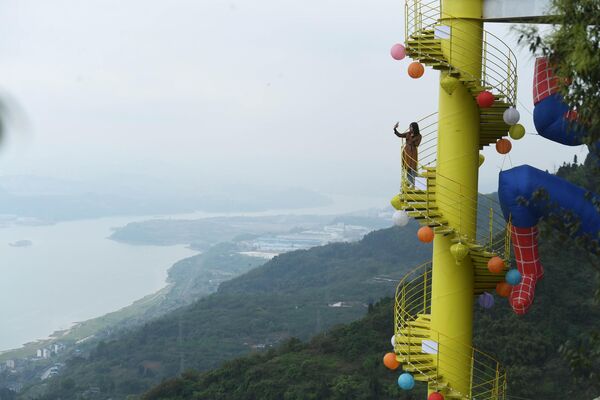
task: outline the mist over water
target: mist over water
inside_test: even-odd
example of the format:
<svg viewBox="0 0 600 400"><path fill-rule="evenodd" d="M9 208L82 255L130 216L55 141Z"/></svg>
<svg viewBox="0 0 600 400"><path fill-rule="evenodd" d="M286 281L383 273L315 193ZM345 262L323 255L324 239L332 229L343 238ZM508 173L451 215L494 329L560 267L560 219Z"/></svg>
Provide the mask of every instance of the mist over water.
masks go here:
<svg viewBox="0 0 600 400"><path fill-rule="evenodd" d="M153 246L131 246L106 239L112 228L131 222L134 218L105 218L101 219L67 222L43 226L13 226L0 229L0 252L2 259L0 266L0 319L2 326L0 333L0 350L18 347L26 342L46 337L55 330L67 328L73 323L114 311L164 286L167 269L178 260L196 253L182 245L165 247ZM30 240L33 245L26 247L13 247L8 244L19 240Z"/></svg>
<svg viewBox="0 0 600 400"><path fill-rule="evenodd" d="M220 216L258 216L292 214L333 215L386 206L387 199L376 197L346 196L330 196L334 202L328 206L300 209L218 213L200 212L162 216L106 218L57 223L53 225L33 226L12 225L0 228L0 277L0 319L2 326L0 333L0 351L18 347L27 342L46 337L54 331L70 327L73 323L100 316L128 305L140 298L164 287L167 270L177 261L197 253L184 245L168 246L133 246L106 239L114 228L123 226L130 222L156 218L193 219ZM25 239L32 242L31 246L15 247L8 245Z"/></svg>

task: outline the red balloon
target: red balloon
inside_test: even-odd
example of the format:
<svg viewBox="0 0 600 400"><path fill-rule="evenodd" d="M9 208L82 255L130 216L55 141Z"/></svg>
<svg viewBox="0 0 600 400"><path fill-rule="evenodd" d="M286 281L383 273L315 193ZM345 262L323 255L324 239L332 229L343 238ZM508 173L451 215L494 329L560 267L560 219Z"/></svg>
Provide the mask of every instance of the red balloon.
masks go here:
<svg viewBox="0 0 600 400"><path fill-rule="evenodd" d="M396 369L400 366L400 362L397 361L395 353L386 353L383 359L383 362L386 367L391 370L395 370Z"/></svg>
<svg viewBox="0 0 600 400"><path fill-rule="evenodd" d="M434 233L433 229L428 226L424 226L419 229L417 233L418 239L422 242L426 243L430 243L434 238Z"/></svg>
<svg viewBox="0 0 600 400"><path fill-rule="evenodd" d="M578 114L576 110L571 110L567 112L566 112L564 116L567 120L572 121L576 121L578 118Z"/></svg>
<svg viewBox="0 0 600 400"><path fill-rule="evenodd" d="M487 91L483 91L478 94L477 98L477 102L480 108L488 108L492 106L494 102L494 96L491 92Z"/></svg>
<svg viewBox="0 0 600 400"><path fill-rule="evenodd" d="M444 396L441 393L437 392L433 392L428 396L428 400L444 400Z"/></svg>
<svg viewBox="0 0 600 400"><path fill-rule="evenodd" d="M421 77L424 73L424 66L419 62L413 62L409 65L408 70L408 74L411 78L416 79Z"/></svg>
<svg viewBox="0 0 600 400"><path fill-rule="evenodd" d="M488 262L487 266L489 271L495 274L499 274L500 273L504 270L505 266L503 259L497 256L493 256Z"/></svg>
<svg viewBox="0 0 600 400"><path fill-rule="evenodd" d="M502 297L508 297L510 294L512 290L512 286L510 285L506 282L499 282L496 286L496 292Z"/></svg>
<svg viewBox="0 0 600 400"><path fill-rule="evenodd" d="M511 143L508 139L502 138L503 139L499 139L496 143L496 149L498 153L502 154L506 154L510 152L512 148L512 144Z"/></svg>

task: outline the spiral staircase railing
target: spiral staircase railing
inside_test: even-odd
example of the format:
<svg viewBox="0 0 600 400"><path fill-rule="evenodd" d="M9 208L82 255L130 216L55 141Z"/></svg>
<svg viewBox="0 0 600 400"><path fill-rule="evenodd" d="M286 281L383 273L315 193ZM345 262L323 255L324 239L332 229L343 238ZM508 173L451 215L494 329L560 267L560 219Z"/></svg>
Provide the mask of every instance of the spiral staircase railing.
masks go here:
<svg viewBox="0 0 600 400"><path fill-rule="evenodd" d="M396 289L395 324L395 351L400 357L404 370L409 370L416 374L416 379L430 382L435 389L446 392L447 397L466 399L491 400L504 400L506 396L507 375L505 370L498 361L491 356L472 347L451 339L429 328L428 335L422 339L421 349L416 346L405 346L412 339L411 330L419 330L419 325L412 325L429 314L431 309L431 262L418 267L409 273L401 280ZM442 377L438 374L439 354L443 354L446 365L453 364L470 363L471 374L466 386L470 388L469 393L462 393L452 388L450 384L464 379L463 377L448 375ZM436 348L426 353L430 356L423 356L422 349L427 347L429 343L435 343ZM464 358L464 354L470 354L469 360Z"/></svg>
<svg viewBox="0 0 600 400"><path fill-rule="evenodd" d="M475 295L487 290L503 279L502 275L494 274L487 270L487 259L497 255L504 259L507 269L510 262L510 233L498 203L494 198L480 194L476 200L461 194L470 192L459 183L439 173L437 169L437 129L439 124L453 122L438 120L437 112L418 120L422 137L418 150L418 160L411 160L416 167L417 178L413 183L408 180L408 167L402 164L401 193L391 201L395 208L405 210L422 224L433 227L435 232L451 236L451 241L468 245L475 276ZM472 347L466 346L431 329L432 270L430 261L404 276L397 287L395 301L395 352L405 371L412 372L416 379L428 382L430 388L444 392L448 399L504 400L506 396L506 371L494 358ZM481 74L478 66L463 65L461 70L453 65L453 59L463 58L468 50L461 27L472 22L462 18L461 24L451 24L452 34L444 34L444 20L454 17L442 11L441 0L405 0L405 29L407 54L415 59L463 82L474 98L485 89L494 95L493 110L480 110L480 148L507 134L507 128L502 118L503 111L516 103L517 89L517 60L511 49L499 38L481 28L482 44ZM467 383L464 376L453 376L453 368L447 368L454 363L459 366L455 370L463 370L468 361L471 373ZM465 210L477 214L475 226L465 226L460 217ZM445 376L439 376L439 358L444 358ZM452 195L442 199L434 194L441 188ZM436 351L426 351L426 343L436 343ZM455 387L469 388L469 393L458 392ZM448 197L458 199L452 204L443 203ZM450 226L447 217L459 222L457 226ZM473 238L463 232L476 232ZM465 360L466 353L472 356Z"/></svg>
<svg viewBox="0 0 600 400"><path fill-rule="evenodd" d="M417 56L424 56L428 59L434 60L446 66L449 70L457 72L466 77L471 77L473 82L477 82L481 88L492 88L498 92L506 102L512 105L516 104L518 78L517 73L517 58L509 46L497 36L483 29L482 30L483 39L482 56L483 63L481 77L476 77L466 71L457 69L452 63L452 59L448 60L437 51L437 47L430 45L426 42L419 42L415 47L414 52ZM405 5L405 35L407 42L411 39L417 39L427 32L435 33L436 27L442 26L443 17L453 17L445 12L442 16L441 0L426 1L418 0L406 0ZM450 35L449 39L439 39L450 41L450 57L464 55L467 51L464 41L460 40L458 35ZM452 26L453 30L460 31L460 27Z"/></svg>

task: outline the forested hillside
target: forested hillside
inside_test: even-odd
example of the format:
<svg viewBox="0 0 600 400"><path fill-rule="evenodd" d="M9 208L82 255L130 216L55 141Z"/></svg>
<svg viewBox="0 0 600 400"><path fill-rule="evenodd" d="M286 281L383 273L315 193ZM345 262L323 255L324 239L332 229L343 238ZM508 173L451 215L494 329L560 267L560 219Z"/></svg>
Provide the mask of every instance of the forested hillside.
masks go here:
<svg viewBox="0 0 600 400"><path fill-rule="evenodd" d="M424 399L424 384L419 384L411 393L399 393L396 383L397 373L389 372L382 364L382 355L391 350L389 339L393 331L393 314L392 303L389 299L381 302L364 319L318 336L308 343L291 340L274 350L231 361L213 371L202 373L189 371L180 378L164 382L147 393L143 400L226 400L372 399ZM600 383L593 372L600 373L600 364L594 358L588 370L571 370L571 364L561 349L567 340L578 342L600 328L600 307L594 304L593 297L597 282L587 256L577 249L571 241L566 243L548 234L540 250L548 273L539 286L535 303L530 313L520 318L512 312L506 299L496 298L496 305L491 311L475 306L475 347L493 355L508 368L508 395L517 398L554 400L571 399L591 399L600 395Z"/></svg>
<svg viewBox="0 0 600 400"><path fill-rule="evenodd" d="M123 335L119 339L100 344L90 355L71 359L60 376L48 382L46 399L72 399L84 393L89 398L107 399L124 399L127 395L141 393L165 378L172 377L189 368L204 370L219 366L222 362L253 351L261 351L276 346L290 337L297 337L306 340L316 334L337 324L350 322L364 316L368 305L382 297L392 295L397 282L408 270L425 261L430 253L430 246L417 243L414 234L416 226L412 224L402 229L394 228L370 233L361 242L333 244L284 254L242 276L222 284L217 293ZM21 398L27 398L36 391L25 391Z"/></svg>

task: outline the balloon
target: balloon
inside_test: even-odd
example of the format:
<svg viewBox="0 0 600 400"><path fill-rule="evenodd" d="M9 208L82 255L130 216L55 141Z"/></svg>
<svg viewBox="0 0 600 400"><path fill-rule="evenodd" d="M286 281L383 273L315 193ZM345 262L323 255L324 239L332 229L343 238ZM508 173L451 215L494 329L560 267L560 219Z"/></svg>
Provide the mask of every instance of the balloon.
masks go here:
<svg viewBox="0 0 600 400"><path fill-rule="evenodd" d="M479 107L484 108L488 108L492 106L494 102L494 96L491 92L487 91L483 91L478 94L478 95L476 99L479 106Z"/></svg>
<svg viewBox="0 0 600 400"><path fill-rule="evenodd" d="M393 197L390 202L393 207L397 210L401 210L403 207L403 203L402 199L400 195L397 195Z"/></svg>
<svg viewBox="0 0 600 400"><path fill-rule="evenodd" d="M406 226L409 222L409 217L406 211L395 211L392 217L393 223L397 226L402 227Z"/></svg>
<svg viewBox="0 0 600 400"><path fill-rule="evenodd" d="M403 44L398 43L394 45L393 45L390 51L390 53L393 59L397 60L401 60L405 58L406 54L406 50Z"/></svg>
<svg viewBox="0 0 600 400"><path fill-rule="evenodd" d="M457 244L453 244L450 248L450 251L454 258L458 266L462 261L469 253L469 247L461 243L455 243Z"/></svg>
<svg viewBox="0 0 600 400"><path fill-rule="evenodd" d="M401 389L406 390L410 390L414 387L415 383L415 381L413 377L410 373L404 373L399 376L398 380L398 384Z"/></svg>
<svg viewBox="0 0 600 400"><path fill-rule="evenodd" d="M479 166L481 166L485 161L485 157L484 155L480 153L479 156Z"/></svg>
<svg viewBox="0 0 600 400"><path fill-rule="evenodd" d="M395 370L396 369L400 366L400 362L397 361L395 353L386 353L383 359L383 362L386 367L391 370Z"/></svg>
<svg viewBox="0 0 600 400"><path fill-rule="evenodd" d="M416 79L421 77L424 73L424 67L421 63L417 62L413 62L409 65L408 70L408 74L411 78Z"/></svg>
<svg viewBox="0 0 600 400"><path fill-rule="evenodd" d="M516 269L512 269L507 272L507 273L505 277L506 282L512 286L516 285L520 283L522 278L520 272Z"/></svg>
<svg viewBox="0 0 600 400"><path fill-rule="evenodd" d="M428 396L428 400L444 400L444 396L439 392L433 392Z"/></svg>
<svg viewBox="0 0 600 400"><path fill-rule="evenodd" d="M519 124L515 124L509 128L509 134L512 139L517 140L518 140L524 137L525 133L525 129L523 125Z"/></svg>
<svg viewBox="0 0 600 400"><path fill-rule="evenodd" d="M444 90L444 91L450 95L452 94L458 85L460 81L456 78L452 76L448 75L445 75L440 81L440 85Z"/></svg>
<svg viewBox="0 0 600 400"><path fill-rule="evenodd" d="M499 282L496 286L496 292L502 297L508 297L510 294L512 290L512 286L510 285L506 282Z"/></svg>
<svg viewBox="0 0 600 400"><path fill-rule="evenodd" d="M434 233L433 229L428 226L423 226L418 230L417 234L418 238L421 242L428 243L432 242L434 238Z"/></svg>
<svg viewBox="0 0 600 400"><path fill-rule="evenodd" d="M395 347L395 336L394 334L391 338L391 344L394 349Z"/></svg>
<svg viewBox="0 0 600 400"><path fill-rule="evenodd" d="M484 292L479 296L478 301L479 305L484 308L487 309L493 307L494 303L494 299L493 295L487 292Z"/></svg>
<svg viewBox="0 0 600 400"><path fill-rule="evenodd" d="M501 257L495 256L490 259L487 266L489 271L495 274L498 274L502 272L505 267L505 264Z"/></svg>
<svg viewBox="0 0 600 400"><path fill-rule="evenodd" d="M496 148L497 152L501 154L505 154L509 153L512 148L512 146L511 142L507 139L501 138L503 139L499 139L496 143Z"/></svg>
<svg viewBox="0 0 600 400"><path fill-rule="evenodd" d="M516 108L512 107L511 107L506 110L505 110L503 114L503 118L504 122L508 125L514 125L518 123L520 119L520 114Z"/></svg>
<svg viewBox="0 0 600 400"><path fill-rule="evenodd" d="M572 121L576 121L578 118L578 112L575 110L571 110L567 112L566 112L564 116L567 120Z"/></svg>

